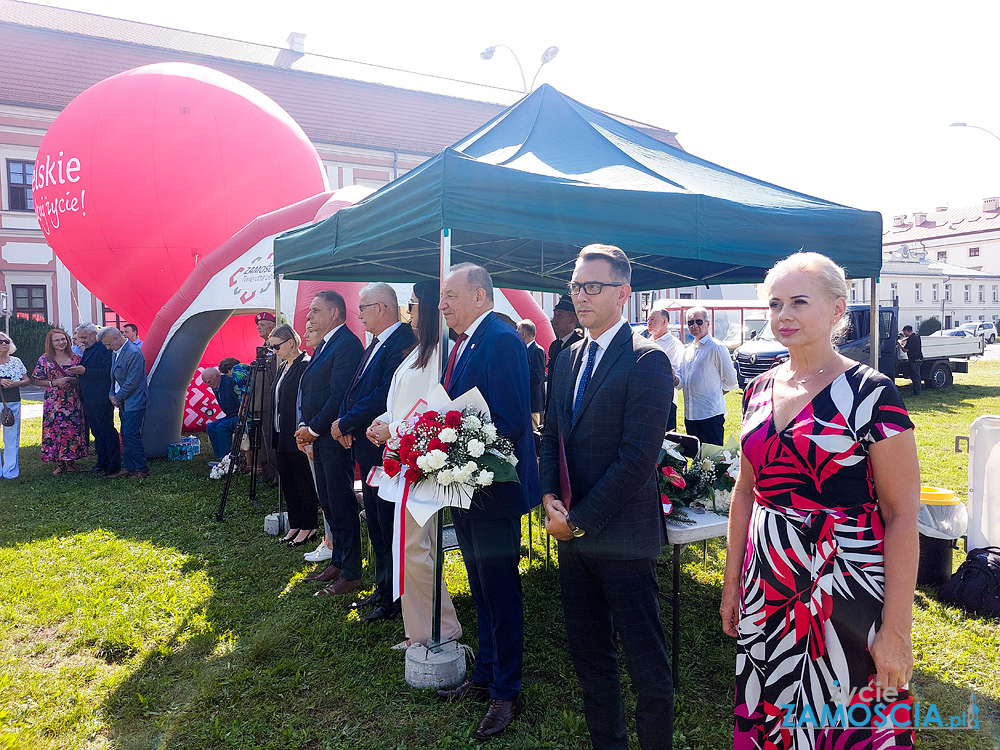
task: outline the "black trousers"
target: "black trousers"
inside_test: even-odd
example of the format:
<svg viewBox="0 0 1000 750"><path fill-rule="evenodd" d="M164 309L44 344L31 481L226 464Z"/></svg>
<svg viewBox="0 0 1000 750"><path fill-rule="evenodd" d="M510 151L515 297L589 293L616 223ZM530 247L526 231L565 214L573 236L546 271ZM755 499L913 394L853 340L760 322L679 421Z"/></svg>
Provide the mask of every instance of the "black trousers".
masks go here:
<svg viewBox="0 0 1000 750"><path fill-rule="evenodd" d="M365 480L373 467L359 463L362 482L362 491L368 535L371 543L375 566L376 585L375 593L382 595L383 602L389 603L392 599L392 578L393 572L392 545L394 526L394 515L395 505L379 497L376 488L369 486Z"/></svg>
<svg viewBox="0 0 1000 750"><path fill-rule="evenodd" d="M724 429L725 415L721 414L706 419L698 420L689 420L685 419L685 430L688 435L692 435L698 437L701 442L721 446L724 442Z"/></svg>
<svg viewBox="0 0 1000 750"><path fill-rule="evenodd" d="M355 464L349 452L327 434L314 441L314 463L319 501L331 530L333 550L330 564L340 568L342 577L346 580L356 580L361 577L362 567L359 509L353 486Z"/></svg>
<svg viewBox="0 0 1000 750"><path fill-rule="evenodd" d="M672 402L666 429L669 432L676 431L677 427L677 404Z"/></svg>
<svg viewBox="0 0 1000 750"><path fill-rule="evenodd" d="M114 408L109 399L102 401L84 402L84 413L87 424L94 438L95 450L97 458L96 468L100 468L108 473L115 473L121 470L121 449L118 431L115 427L113 422Z"/></svg>
<svg viewBox="0 0 1000 750"><path fill-rule="evenodd" d="M912 391L914 395L920 395L922 382L921 377L922 359L917 360L910 360L909 363L911 370Z"/></svg>
<svg viewBox="0 0 1000 750"><path fill-rule="evenodd" d="M586 720L594 750L627 750L628 742L621 686L616 634L620 637L632 683L637 695L636 724L639 746L644 750L672 749L673 723L673 686L664 633L660 622L655 560L646 558L625 560L588 557L577 553L572 542L559 543L559 566L562 598L569 650L582 688Z"/></svg>
<svg viewBox="0 0 1000 750"><path fill-rule="evenodd" d="M289 528L309 530L317 528L317 517L318 499L307 457L300 450L274 452L281 490L287 507Z"/></svg>

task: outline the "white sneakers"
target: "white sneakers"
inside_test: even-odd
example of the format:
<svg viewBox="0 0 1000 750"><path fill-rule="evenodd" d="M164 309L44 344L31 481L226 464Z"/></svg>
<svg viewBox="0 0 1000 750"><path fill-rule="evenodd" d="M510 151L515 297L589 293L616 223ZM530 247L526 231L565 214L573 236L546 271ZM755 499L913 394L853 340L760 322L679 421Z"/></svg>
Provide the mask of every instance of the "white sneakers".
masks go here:
<svg viewBox="0 0 1000 750"><path fill-rule="evenodd" d="M332 549L326 546L325 542L320 542L319 546L312 552L305 553L304 556L305 561L310 562L318 562L330 560L332 557Z"/></svg>

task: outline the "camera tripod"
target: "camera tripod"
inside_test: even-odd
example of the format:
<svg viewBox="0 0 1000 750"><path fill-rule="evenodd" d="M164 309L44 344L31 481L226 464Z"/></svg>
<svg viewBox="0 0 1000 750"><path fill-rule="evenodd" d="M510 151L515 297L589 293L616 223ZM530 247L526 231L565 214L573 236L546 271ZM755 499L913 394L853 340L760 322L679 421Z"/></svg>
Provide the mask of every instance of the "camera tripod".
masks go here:
<svg viewBox="0 0 1000 750"><path fill-rule="evenodd" d="M260 507L257 496L259 457L263 444L263 424L262 413L264 405L264 394L270 391L272 378L265 347L257 347L257 356L250 366L250 371L246 388L241 399L237 417L236 428L233 433L228 467L219 507L215 516L218 522L225 521L225 510L235 471L247 465L247 460L241 449L244 437L248 435L249 451L249 469L250 485L248 495L252 507ZM278 516L280 525L282 500L279 491L279 503Z"/></svg>

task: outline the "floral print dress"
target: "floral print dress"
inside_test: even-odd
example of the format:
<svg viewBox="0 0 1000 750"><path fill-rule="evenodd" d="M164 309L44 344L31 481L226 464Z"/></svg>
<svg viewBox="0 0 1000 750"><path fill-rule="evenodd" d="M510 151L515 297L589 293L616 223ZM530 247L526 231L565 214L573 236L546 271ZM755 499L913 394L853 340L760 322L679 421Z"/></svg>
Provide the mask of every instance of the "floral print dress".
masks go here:
<svg viewBox="0 0 1000 750"><path fill-rule="evenodd" d="M45 387L44 391L41 457L43 462L65 462L77 460L88 455L83 426L84 422L81 394L78 382L74 382L65 388L55 387ZM74 354L71 363L63 366L48 360L44 354L40 357L31 378L41 381L55 380L70 375L67 368L80 363L80 357Z"/></svg>
<svg viewBox="0 0 1000 750"><path fill-rule="evenodd" d="M772 396L773 370L758 377L744 395L743 450L755 473L754 501L743 568L738 645L734 748L872 750L913 746L908 690L881 702L873 693L876 670L868 649L881 623L884 598L884 530L869 460L869 445L914 427L892 381L864 365L855 365L814 397L781 433L773 420Z"/></svg>

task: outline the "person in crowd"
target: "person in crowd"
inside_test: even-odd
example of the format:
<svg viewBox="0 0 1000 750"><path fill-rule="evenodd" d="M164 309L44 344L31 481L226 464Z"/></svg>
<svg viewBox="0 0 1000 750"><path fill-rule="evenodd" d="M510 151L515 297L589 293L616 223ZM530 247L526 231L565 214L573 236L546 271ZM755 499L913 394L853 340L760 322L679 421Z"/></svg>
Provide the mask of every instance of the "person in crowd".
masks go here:
<svg viewBox="0 0 1000 750"><path fill-rule="evenodd" d="M324 536L314 551L304 553L303 557L306 562L326 562L332 559L332 534L329 522L324 513L322 516L324 524ZM323 341L323 337L312 323L307 323L304 332L303 342L306 347L316 350ZM313 444L298 444L299 450L306 455L313 482L317 492L315 463L313 453ZM309 576L306 580L313 580L316 576Z"/></svg>
<svg viewBox="0 0 1000 750"><path fill-rule="evenodd" d="M82 357L84 347L82 343L79 339L76 331L74 331L71 340L72 343L71 348L72 352L76 355Z"/></svg>
<svg viewBox="0 0 1000 750"><path fill-rule="evenodd" d="M77 327L76 336L84 348L80 363L67 369L79 378L85 418L88 426L93 435L97 460L91 472L106 475L113 475L121 471L121 454L118 429L114 426L114 410L109 397L111 385L111 353L106 347L97 345L98 327L90 322Z"/></svg>
<svg viewBox="0 0 1000 750"><path fill-rule="evenodd" d="M122 326L122 331L126 339L131 343L140 349L141 349L144 342L138 337L138 328L135 324L127 323Z"/></svg>
<svg viewBox="0 0 1000 750"><path fill-rule="evenodd" d="M685 412L685 432L696 437L704 444L723 445L726 406L723 395L738 386L731 356L726 346L710 335L710 324L707 310L701 306L688 309L686 317L687 326L693 340L685 349L683 365L679 368L683 381Z"/></svg>
<svg viewBox="0 0 1000 750"><path fill-rule="evenodd" d="M721 613L723 631L738 640L734 747L796 748L913 747L912 727L877 720L866 726L818 726L820 716L832 716L864 687L899 692L893 697L883 692L883 712L889 716L896 702L910 703L907 687L912 671L911 622L917 566L920 475L912 423L892 379L838 354L832 343L843 322L848 291L843 269L821 254L799 252L775 264L764 280L771 332L788 349L789 359L756 378L745 390L740 473L732 495ZM788 639L790 622L797 636ZM911 716L911 705L899 715Z"/></svg>
<svg viewBox="0 0 1000 750"><path fill-rule="evenodd" d="M350 451L330 433L332 425L337 418L347 390L364 354L364 348L357 336L346 326L346 301L337 291L324 290L317 293L310 305L307 320L319 339L312 358L303 373L300 385L300 411L295 438L301 451L312 445L318 497L331 533L332 555L326 569L306 579L329 584L316 595L340 595L360 590L362 583L360 523L357 500L353 490L354 466Z"/></svg>
<svg viewBox="0 0 1000 750"><path fill-rule="evenodd" d="M19 444L21 420L20 413L20 388L29 385L31 381L27 374L27 369L21 360L13 355L18 349L9 335L0 332L0 389L4 404L13 412L14 424L2 426L3 448L0 463L0 479L13 479L19 477Z"/></svg>
<svg viewBox="0 0 1000 750"><path fill-rule="evenodd" d="M414 343L414 335L410 326L401 324L396 293L388 284L377 282L364 287L359 294L359 318L372 338L347 390L338 418L331 427L331 435L351 451L360 472L366 523L375 565L376 586L369 596L355 604L357 608L375 607L362 621L372 623L395 617L400 611L400 605L392 595L392 552L394 504L379 497L376 489L367 482L373 468L382 464L382 451L365 438L366 431L376 417L385 411L389 387L394 373Z"/></svg>
<svg viewBox="0 0 1000 750"><path fill-rule="evenodd" d="M208 423L206 429L215 457L220 460L231 453L232 445L232 438L237 426L241 399L232 375L223 375L218 368L210 367L204 370L201 375L202 381L207 385L212 388L220 408L225 416Z"/></svg>
<svg viewBox="0 0 1000 750"><path fill-rule="evenodd" d="M545 402L546 356L544 351L536 342L536 328L534 322L528 319L522 319L517 326L518 334L526 346L528 352L530 404L532 415L533 430L539 429Z"/></svg>
<svg viewBox="0 0 1000 750"><path fill-rule="evenodd" d="M65 331L55 328L46 333L45 352L38 360L31 377L36 385L45 389L43 407L41 458L43 462L57 464L52 473L56 475L64 473L80 471L74 461L86 456L87 448L84 433L83 407L78 379L69 369L80 363L80 357L72 353L70 338Z"/></svg>
<svg viewBox="0 0 1000 750"><path fill-rule="evenodd" d="M472 674L456 688L437 692L442 699L463 699L489 691L489 708L473 735L480 740L503 733L519 710L523 655L523 609L518 568L522 516L539 502L537 463L530 413L529 372L526 350L518 335L493 313L493 283L488 271L472 264L454 265L443 281L439 307L456 338L441 382L452 399L476 387L485 399L498 432L514 444L520 483L497 483L474 493L469 510L452 508L452 516L478 617L479 649Z"/></svg>
<svg viewBox="0 0 1000 750"><path fill-rule="evenodd" d="M546 408L552 391L555 366L559 354L583 338L578 328L579 324L571 296L567 294L563 294L553 310L551 324L556 338L549 347L547 365L546 398L545 404Z"/></svg>
<svg viewBox="0 0 1000 750"><path fill-rule="evenodd" d="M411 327L418 343L406 356L393 375L388 392L386 411L374 420L366 432L369 442L382 447L398 430L404 418L421 414L425 409L424 401L436 385L440 377L439 346L441 329L435 307L439 299L439 283L435 280L425 280L414 285L408 307ZM403 568L402 613L406 639L392 647L403 650L414 644L426 644L432 633L432 604L438 516L434 516L424 527L419 526L409 511L405 511L402 535L404 562ZM440 636L443 641L458 641L462 635L462 629L446 586L442 578L440 591L441 603L441 621ZM421 303L430 313L420 314Z"/></svg>
<svg viewBox="0 0 1000 750"><path fill-rule="evenodd" d="M903 338L901 344L901 348L906 352L911 372L912 390L913 395L920 395L922 374L921 371L923 362L921 336L916 333L911 325L906 325L902 328Z"/></svg>
<svg viewBox="0 0 1000 750"><path fill-rule="evenodd" d="M677 427L678 390L683 387L681 368L684 358L684 346L669 330L669 318L667 312L662 309L656 309L649 313L647 320L647 329L650 335L650 339L664 350L670 362L673 376L673 400L667 424L666 431L674 431Z"/></svg>
<svg viewBox="0 0 1000 750"><path fill-rule="evenodd" d="M318 499L308 460L304 453L298 450L295 440L296 420L296 405L301 377L310 360L309 356L301 349L301 337L288 325L281 325L272 330L267 341L269 347L281 361L274 385L272 430L270 434L271 445L275 455L280 486L287 508L289 529L283 540L293 547L305 545L316 536Z"/></svg>
<svg viewBox="0 0 1000 750"><path fill-rule="evenodd" d="M112 352L111 385L109 393L112 404L118 408L121 427L122 457L123 469L116 476L126 476L136 479L143 479L150 476L142 441L142 432L148 397L144 357L140 348L127 340L120 330L107 326L98 333L98 340Z"/></svg>
<svg viewBox="0 0 1000 750"><path fill-rule="evenodd" d="M262 339L266 342L271 335L276 326L276 318L274 314L269 312L260 312L255 315L255 321L258 333Z"/></svg>
<svg viewBox="0 0 1000 750"><path fill-rule="evenodd" d="M673 687L665 640L659 617L656 558L665 541L662 511L655 470L672 401L673 379L667 355L651 341L634 334L621 313L630 296L631 266L625 254L613 245L588 245L579 253L570 285L579 320L587 332L585 339L560 356L545 422L541 452L541 485L548 533L559 540L559 575L568 646L583 693L585 717L594 749L628 750L628 741L620 681L616 633L620 638L637 698L636 727L640 748L671 748L673 733Z"/></svg>
<svg viewBox="0 0 1000 750"><path fill-rule="evenodd" d="M219 363L217 368L221 375L231 375L233 368L241 363L239 359L235 357L224 357Z"/></svg>

